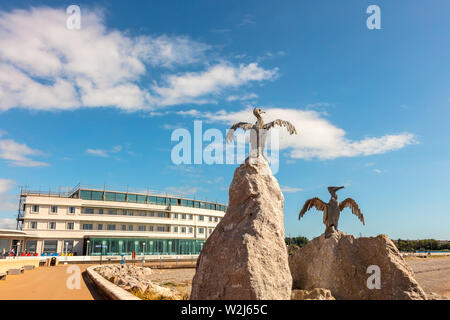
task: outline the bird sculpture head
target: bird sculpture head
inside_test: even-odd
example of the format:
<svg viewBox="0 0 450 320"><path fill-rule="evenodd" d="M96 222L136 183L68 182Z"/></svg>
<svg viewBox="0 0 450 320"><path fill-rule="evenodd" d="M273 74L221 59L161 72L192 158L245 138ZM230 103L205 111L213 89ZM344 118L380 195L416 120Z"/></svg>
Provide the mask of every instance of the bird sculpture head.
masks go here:
<svg viewBox="0 0 450 320"><path fill-rule="evenodd" d="M329 193L334 197L335 195L336 197L336 192L341 189L345 187L343 186L337 187L331 186L329 187L328 188Z"/></svg>
<svg viewBox="0 0 450 320"><path fill-rule="evenodd" d="M266 113L260 108L255 107L253 111L253 114L258 118L260 118L262 113Z"/></svg>

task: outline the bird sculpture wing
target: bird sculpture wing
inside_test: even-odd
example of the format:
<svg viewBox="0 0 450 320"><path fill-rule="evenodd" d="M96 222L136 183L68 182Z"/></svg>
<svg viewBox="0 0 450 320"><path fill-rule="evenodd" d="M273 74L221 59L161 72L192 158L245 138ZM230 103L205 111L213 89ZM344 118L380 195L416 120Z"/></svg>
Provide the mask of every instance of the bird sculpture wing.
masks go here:
<svg viewBox="0 0 450 320"><path fill-rule="evenodd" d="M357 216L361 222L365 225L365 221L364 216L355 200L351 199L352 198L348 198L343 201L339 203L339 210L342 211L343 209L347 207L351 209L353 214Z"/></svg>
<svg viewBox="0 0 450 320"><path fill-rule="evenodd" d="M327 203L325 203L321 200L319 198L315 197L308 200L305 203L299 214L299 221L304 214L314 206L317 210L320 210L324 212L324 221L326 220L327 212Z"/></svg>
<svg viewBox="0 0 450 320"><path fill-rule="evenodd" d="M288 121L283 120L279 119L277 119L273 121L264 125L263 124L263 129L268 130L274 127L275 126L285 127L289 133L290 135L295 134L297 134L296 128Z"/></svg>
<svg viewBox="0 0 450 320"><path fill-rule="evenodd" d="M230 142L234 140L234 133L236 129L240 128L244 130L248 130L252 129L254 125L250 123L243 122L239 122L239 123L234 124L229 130L226 136L226 142Z"/></svg>

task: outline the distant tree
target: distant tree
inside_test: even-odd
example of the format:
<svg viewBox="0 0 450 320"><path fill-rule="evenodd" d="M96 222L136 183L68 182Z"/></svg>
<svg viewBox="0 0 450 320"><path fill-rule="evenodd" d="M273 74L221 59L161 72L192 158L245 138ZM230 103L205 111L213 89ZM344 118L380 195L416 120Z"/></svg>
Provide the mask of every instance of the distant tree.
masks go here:
<svg viewBox="0 0 450 320"><path fill-rule="evenodd" d="M301 247L308 243L308 238L301 236L297 236L299 237L287 237L286 236L285 241L287 245L292 245L294 244L298 246L299 247Z"/></svg>

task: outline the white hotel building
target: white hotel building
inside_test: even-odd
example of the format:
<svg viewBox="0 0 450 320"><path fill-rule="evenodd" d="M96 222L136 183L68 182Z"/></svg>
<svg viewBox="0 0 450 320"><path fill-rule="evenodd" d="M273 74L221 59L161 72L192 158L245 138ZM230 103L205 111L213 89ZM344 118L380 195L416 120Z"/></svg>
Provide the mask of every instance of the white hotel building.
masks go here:
<svg viewBox="0 0 450 320"><path fill-rule="evenodd" d="M142 193L133 193L85 188L78 186L70 193L47 193L21 190L17 227L18 231L0 240L0 247L28 253L47 254L59 254L67 252L77 255L129 255L134 251L138 254L144 252L148 255L155 254L198 254L207 238L224 215L227 209L225 205L213 202L208 202L171 196L153 195Z"/></svg>

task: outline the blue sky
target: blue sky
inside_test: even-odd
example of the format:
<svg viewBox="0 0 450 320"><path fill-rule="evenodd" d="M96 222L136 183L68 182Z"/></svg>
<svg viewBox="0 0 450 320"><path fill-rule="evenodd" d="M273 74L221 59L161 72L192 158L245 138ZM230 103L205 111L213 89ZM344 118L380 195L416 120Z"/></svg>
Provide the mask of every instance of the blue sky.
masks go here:
<svg viewBox="0 0 450 320"><path fill-rule="evenodd" d="M192 195L197 198L227 202L229 185L236 165L175 165L171 159L173 129L184 128L193 132L193 120L203 120L203 129L216 128L224 132L235 121L253 121L249 107L257 104L267 111L267 116L293 121L300 133L297 137L281 136L280 166L276 176L284 192L286 235L315 237L324 231L320 212L310 211L300 222L296 218L305 199L318 196L327 201L329 197L326 187L330 185L346 185L339 193L341 199L352 197L357 200L366 217L365 227L348 210L342 214L340 230L357 235L371 236L384 233L393 238L427 238L450 239L450 218L446 209L450 183L450 150L448 121L450 114L449 1L434 1L432 6L422 1L356 1L286 1L280 2L234 1L137 1L133 4L120 1L98 1L95 6L85 2L27 1L1 2L0 7L0 223L9 227L16 213L19 185L56 189L60 186L70 187L80 182L97 185L125 186ZM81 7L81 30L67 30L66 7L75 3ZM366 26L367 6L377 4L381 10L381 30L369 30Z"/></svg>

